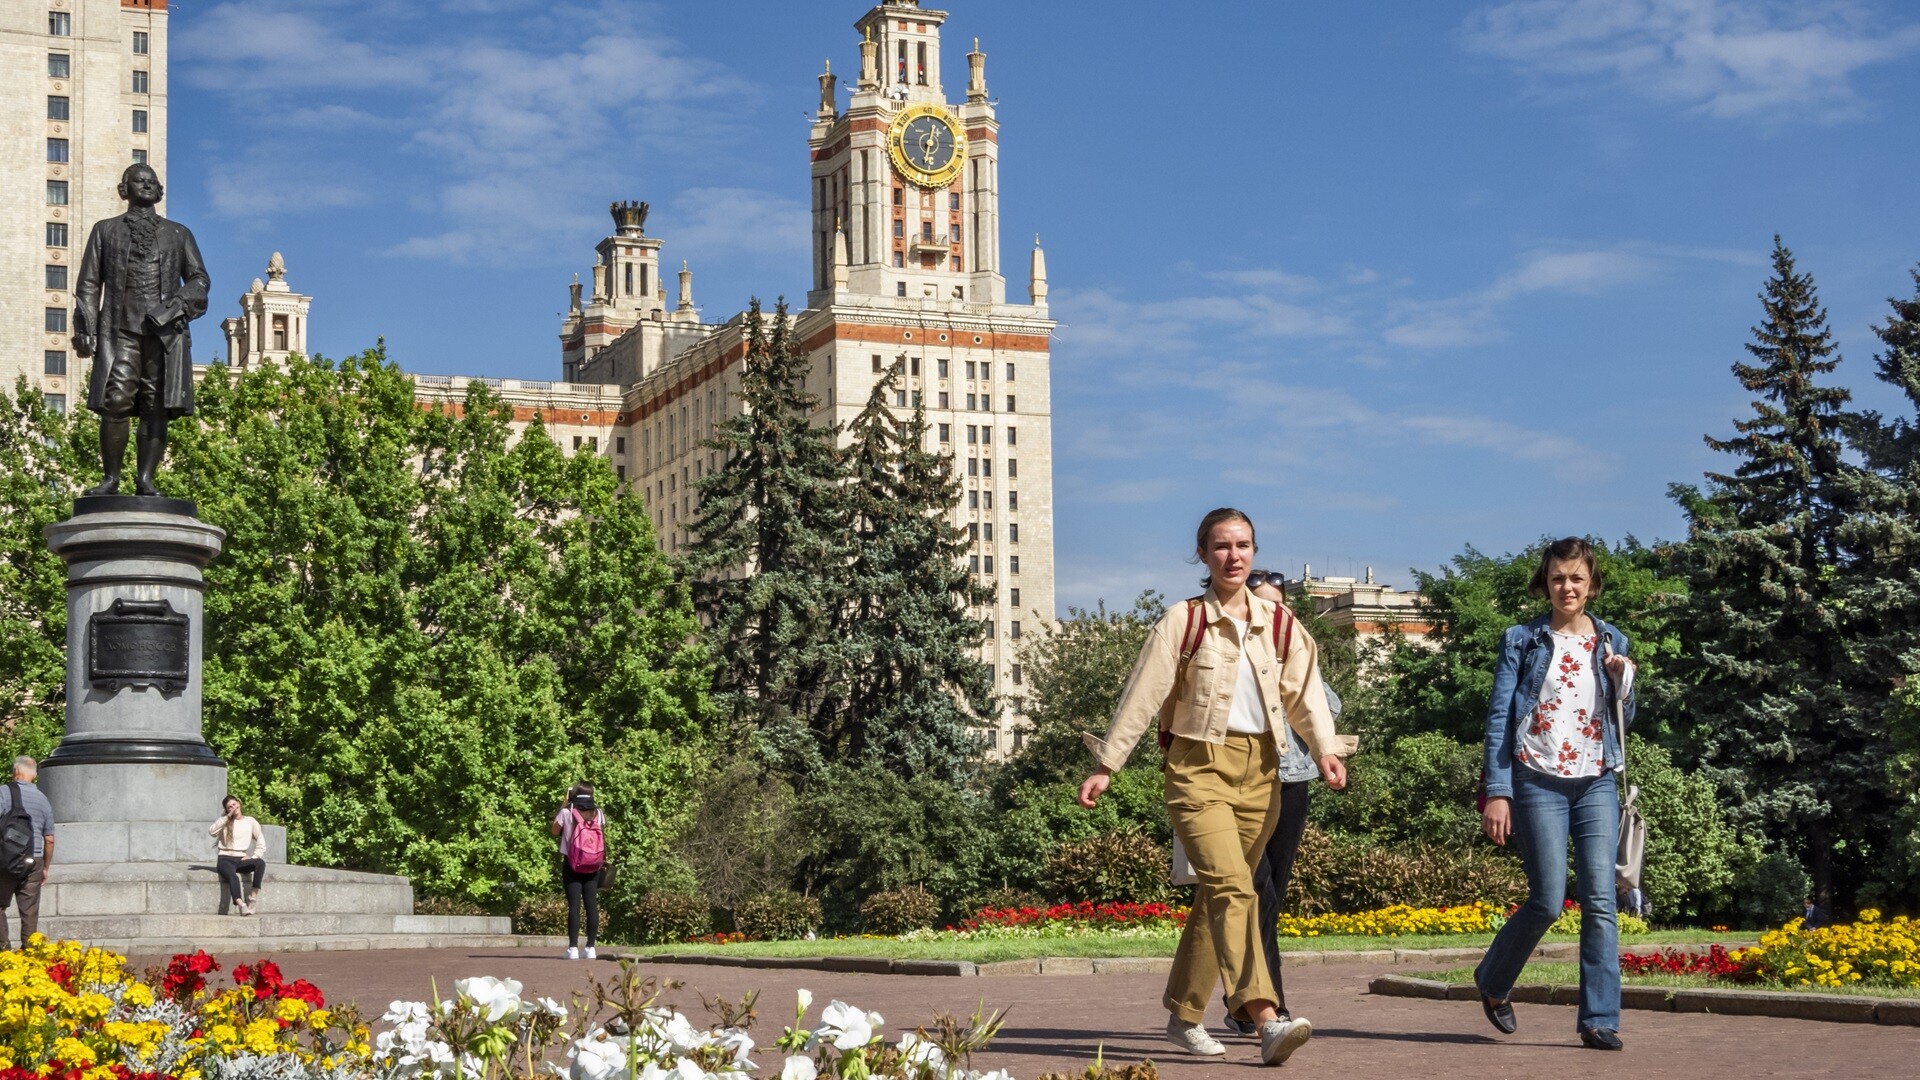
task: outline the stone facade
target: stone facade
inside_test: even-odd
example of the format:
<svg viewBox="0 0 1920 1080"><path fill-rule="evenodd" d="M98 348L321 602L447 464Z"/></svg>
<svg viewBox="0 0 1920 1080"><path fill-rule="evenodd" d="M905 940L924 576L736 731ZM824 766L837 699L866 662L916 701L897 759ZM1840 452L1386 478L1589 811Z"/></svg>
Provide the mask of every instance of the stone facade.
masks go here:
<svg viewBox="0 0 1920 1080"><path fill-rule="evenodd" d="M68 335L79 259L93 223L126 209L115 188L124 168L144 159L166 180L167 85L167 0L0 0L0 189L10 196L0 210L0 382L10 394L22 375L60 407L79 403L84 390L84 365L73 355Z"/></svg>
<svg viewBox="0 0 1920 1080"><path fill-rule="evenodd" d="M1364 580L1347 577L1313 577L1308 566L1300 580L1289 584L1290 591L1305 593L1313 598L1317 612L1338 629L1352 629L1363 639L1395 634L1423 643L1434 625L1419 607L1422 597L1418 592L1406 592L1375 582L1372 568L1368 568Z"/></svg>

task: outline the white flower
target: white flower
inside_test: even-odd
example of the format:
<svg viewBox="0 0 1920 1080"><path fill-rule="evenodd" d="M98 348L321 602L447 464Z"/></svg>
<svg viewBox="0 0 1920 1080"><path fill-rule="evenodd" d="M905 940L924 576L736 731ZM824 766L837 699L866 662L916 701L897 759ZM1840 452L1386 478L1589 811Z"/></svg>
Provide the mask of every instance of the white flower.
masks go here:
<svg viewBox="0 0 1920 1080"><path fill-rule="evenodd" d="M1011 1073L1003 1069L977 1074L977 1080L1013 1080Z"/></svg>
<svg viewBox="0 0 1920 1080"><path fill-rule="evenodd" d="M815 1080L819 1072L812 1057L801 1055L794 1055L786 1058L782 1068L780 1080Z"/></svg>
<svg viewBox="0 0 1920 1080"><path fill-rule="evenodd" d="M738 1028L730 1028L718 1033L714 1038L717 1043L731 1053L736 1063L747 1069L757 1068L748 1058L755 1048L754 1039L746 1030Z"/></svg>
<svg viewBox="0 0 1920 1080"><path fill-rule="evenodd" d="M813 999L813 994L809 989L801 988L796 991L798 1004L797 1015L802 1016L810 1009Z"/></svg>
<svg viewBox="0 0 1920 1080"><path fill-rule="evenodd" d="M455 981L456 993L470 1001L489 1023L496 1023L521 1011L520 992L523 984L513 979L501 980L487 975Z"/></svg>
<svg viewBox="0 0 1920 1080"><path fill-rule="evenodd" d="M688 1058L682 1057L677 1060L675 1067L666 1074L668 1080L708 1080L708 1074L697 1064Z"/></svg>
<svg viewBox="0 0 1920 1080"><path fill-rule="evenodd" d="M626 1052L618 1042L604 1037L603 1033L596 1032L594 1036L577 1040L569 1051L572 1062L567 1074L571 1080L614 1080L625 1072L627 1065Z"/></svg>
<svg viewBox="0 0 1920 1080"><path fill-rule="evenodd" d="M821 1027L816 1030L815 1037L829 1041L839 1050L852 1050L865 1046L872 1040L874 1021L878 1019L878 1014L870 1014L836 999L823 1010Z"/></svg>
<svg viewBox="0 0 1920 1080"><path fill-rule="evenodd" d="M423 1002L395 1000L391 1002L388 1011L380 1018L384 1022L395 1024L417 1023L424 1024L428 1022L430 1017L427 1005Z"/></svg>
<svg viewBox="0 0 1920 1080"><path fill-rule="evenodd" d="M910 1066L928 1070L943 1070L946 1063L945 1054L933 1043L920 1037L917 1033L909 1032L900 1038L899 1049L905 1062Z"/></svg>

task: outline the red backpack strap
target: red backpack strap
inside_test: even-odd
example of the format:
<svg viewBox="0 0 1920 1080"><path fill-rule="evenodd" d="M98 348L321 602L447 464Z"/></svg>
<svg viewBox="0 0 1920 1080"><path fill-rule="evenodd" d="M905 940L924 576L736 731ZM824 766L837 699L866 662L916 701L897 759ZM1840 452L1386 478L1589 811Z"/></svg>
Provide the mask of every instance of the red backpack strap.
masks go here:
<svg viewBox="0 0 1920 1080"><path fill-rule="evenodd" d="M1273 629L1275 652L1283 668L1287 661L1290 651L1292 624L1295 618L1286 603L1276 604L1276 611Z"/></svg>
<svg viewBox="0 0 1920 1080"><path fill-rule="evenodd" d="M1188 612L1186 627L1183 633L1180 661L1183 666L1198 649L1204 637L1205 627L1203 599L1198 598L1187 600Z"/></svg>

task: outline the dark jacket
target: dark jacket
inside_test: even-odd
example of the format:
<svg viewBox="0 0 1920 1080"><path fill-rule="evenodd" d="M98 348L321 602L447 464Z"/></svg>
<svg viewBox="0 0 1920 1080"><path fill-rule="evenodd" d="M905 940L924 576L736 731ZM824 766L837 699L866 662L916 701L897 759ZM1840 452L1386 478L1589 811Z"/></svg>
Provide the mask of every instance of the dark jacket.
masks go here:
<svg viewBox="0 0 1920 1080"><path fill-rule="evenodd" d="M1514 626L1505 631L1494 673L1494 684L1486 720L1485 749L1485 792L1488 797L1511 797L1516 729L1520 720L1535 708L1554 655L1548 616L1542 616L1526 624ZM1613 706L1615 693L1612 681L1601 669L1596 675L1597 708L1602 717L1603 768L1611 772L1623 766L1623 733L1616 729ZM1624 657L1629 654L1629 642L1625 634L1596 617L1591 616L1597 635L1611 643L1612 651ZM1635 714L1635 702L1631 692L1624 702L1625 722L1630 728Z"/></svg>
<svg viewBox="0 0 1920 1080"><path fill-rule="evenodd" d="M97 222L90 233L75 289L74 332L95 339L88 407L101 413L108 373L121 347L116 330L157 335L166 348L161 403L172 417L193 412L193 387L190 335L178 318L194 319L207 310L210 280L192 234L183 225L160 218L152 254L157 281L157 296L151 300L135 295L129 284L134 272L127 214ZM147 323L149 315L164 328L158 333Z"/></svg>

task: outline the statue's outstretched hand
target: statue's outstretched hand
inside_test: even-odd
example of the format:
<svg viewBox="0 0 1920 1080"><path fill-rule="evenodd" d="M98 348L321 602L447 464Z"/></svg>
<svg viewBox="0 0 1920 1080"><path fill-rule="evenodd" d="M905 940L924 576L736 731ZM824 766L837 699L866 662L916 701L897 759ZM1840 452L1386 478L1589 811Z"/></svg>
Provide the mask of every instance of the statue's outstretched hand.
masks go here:
<svg viewBox="0 0 1920 1080"><path fill-rule="evenodd" d="M72 336L71 341L75 354L82 359L90 358L94 351L94 340L91 334L77 333Z"/></svg>

